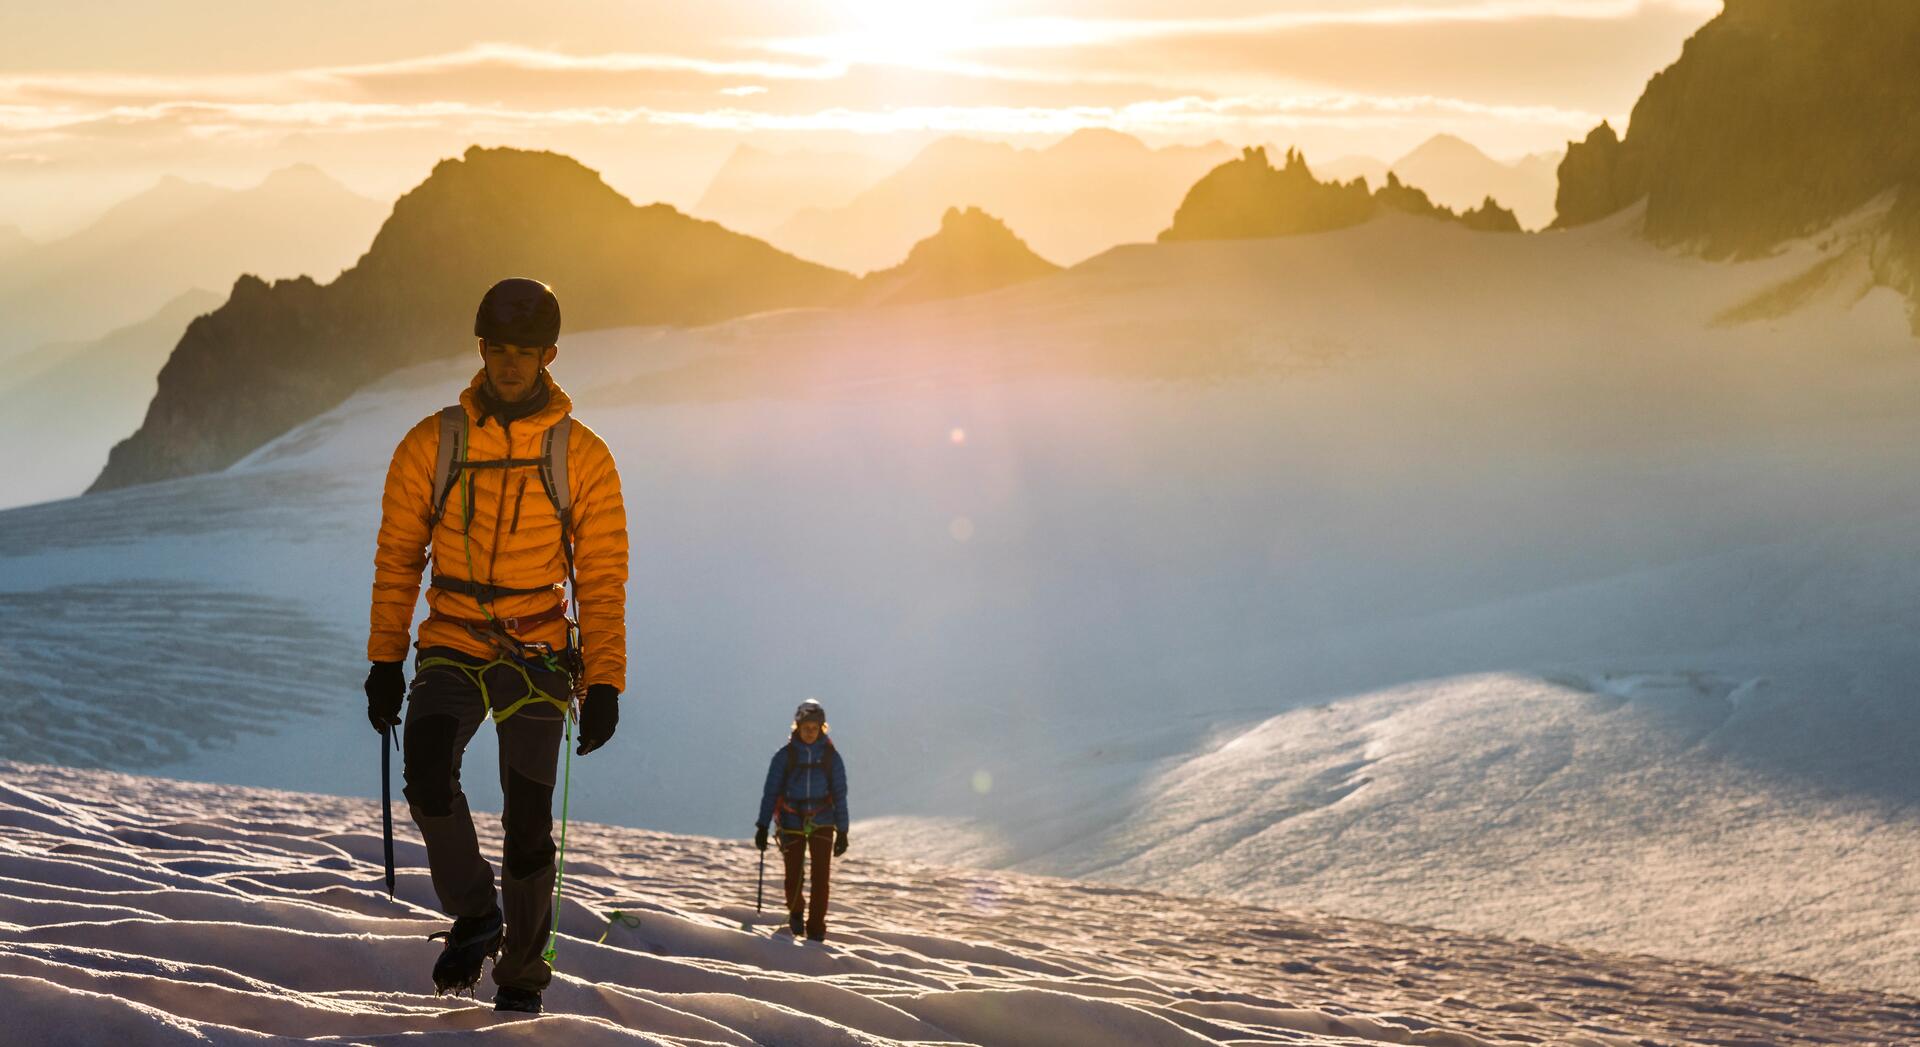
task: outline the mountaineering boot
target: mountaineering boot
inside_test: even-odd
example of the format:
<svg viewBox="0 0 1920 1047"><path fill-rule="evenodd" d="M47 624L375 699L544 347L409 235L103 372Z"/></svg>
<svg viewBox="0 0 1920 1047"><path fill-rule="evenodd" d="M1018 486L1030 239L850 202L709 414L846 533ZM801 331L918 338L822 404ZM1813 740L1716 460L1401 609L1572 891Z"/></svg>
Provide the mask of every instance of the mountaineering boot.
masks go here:
<svg viewBox="0 0 1920 1047"><path fill-rule="evenodd" d="M790 913L789 927L792 935L796 940L801 938L805 932L804 918L802 914L798 912Z"/></svg>
<svg viewBox="0 0 1920 1047"><path fill-rule="evenodd" d="M515 1012L538 1015L542 1012L542 992L503 986L498 989L495 998L495 1012Z"/></svg>
<svg viewBox="0 0 1920 1047"><path fill-rule="evenodd" d="M503 936L503 918L498 906L482 916L457 918L451 930L431 935L429 940L444 938L446 943L434 966L433 975L436 993L443 995L450 993L471 992L480 980L486 960L498 954Z"/></svg>
<svg viewBox="0 0 1920 1047"><path fill-rule="evenodd" d="M805 935L806 940L817 942L824 942L825 938L825 932L824 928L809 929Z"/></svg>

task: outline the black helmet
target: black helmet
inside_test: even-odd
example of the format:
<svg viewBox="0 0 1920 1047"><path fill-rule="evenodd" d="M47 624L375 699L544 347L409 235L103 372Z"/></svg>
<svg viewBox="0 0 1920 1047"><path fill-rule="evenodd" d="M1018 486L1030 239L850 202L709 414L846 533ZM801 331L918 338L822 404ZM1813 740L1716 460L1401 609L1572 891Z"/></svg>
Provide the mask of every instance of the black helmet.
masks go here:
<svg viewBox="0 0 1920 1047"><path fill-rule="evenodd" d="M508 278L495 283L483 297L476 315L474 334L487 341L529 347L543 347L556 344L561 326L561 316L558 301L550 287L540 281L524 278Z"/></svg>
<svg viewBox="0 0 1920 1047"><path fill-rule="evenodd" d="M794 717L795 724L810 722L826 723L826 715L822 704L815 699L809 698L801 702L795 712Z"/></svg>

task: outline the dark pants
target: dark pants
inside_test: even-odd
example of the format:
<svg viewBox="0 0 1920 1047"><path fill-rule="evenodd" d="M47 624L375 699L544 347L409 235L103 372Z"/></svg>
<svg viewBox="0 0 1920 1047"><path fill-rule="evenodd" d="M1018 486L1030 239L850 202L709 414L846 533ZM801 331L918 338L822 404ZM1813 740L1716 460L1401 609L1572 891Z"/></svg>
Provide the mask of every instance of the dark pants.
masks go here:
<svg viewBox="0 0 1920 1047"><path fill-rule="evenodd" d="M824 936L829 896L831 854L836 832L831 828L816 828L809 837L781 829L780 844L785 870L785 890L788 912L794 914L806 913L805 929L809 935ZM812 888L810 905L803 891L803 871L810 853L812 869Z"/></svg>
<svg viewBox="0 0 1920 1047"><path fill-rule="evenodd" d="M480 851L460 776L463 752L488 712L480 690L469 673L443 666L415 671L404 725L404 793L427 850L432 881L443 911L456 917L484 916L496 908L493 870ZM504 896L505 942L494 968L494 981L501 986L540 991L550 982L551 970L542 955L551 926L551 900L555 877L551 806L565 715L552 704L534 701L497 725L504 839L502 890ZM527 694L527 684L516 669L500 664L482 674L493 708L501 711ZM532 684L564 702L571 688L565 672L530 671ZM440 656L477 668L487 661L446 648L425 648L415 662Z"/></svg>

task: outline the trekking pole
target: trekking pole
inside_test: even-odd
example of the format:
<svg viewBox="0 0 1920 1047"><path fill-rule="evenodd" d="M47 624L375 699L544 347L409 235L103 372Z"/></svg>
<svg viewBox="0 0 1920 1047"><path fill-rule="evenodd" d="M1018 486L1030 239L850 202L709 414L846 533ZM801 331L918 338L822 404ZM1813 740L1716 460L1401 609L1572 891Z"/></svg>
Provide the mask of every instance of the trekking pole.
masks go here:
<svg viewBox="0 0 1920 1047"><path fill-rule="evenodd" d="M395 893L396 876L391 804L391 751L388 744L390 738L397 749L398 741L391 724L382 725L380 744L381 751L382 805L382 818L385 870L385 881L391 901Z"/></svg>

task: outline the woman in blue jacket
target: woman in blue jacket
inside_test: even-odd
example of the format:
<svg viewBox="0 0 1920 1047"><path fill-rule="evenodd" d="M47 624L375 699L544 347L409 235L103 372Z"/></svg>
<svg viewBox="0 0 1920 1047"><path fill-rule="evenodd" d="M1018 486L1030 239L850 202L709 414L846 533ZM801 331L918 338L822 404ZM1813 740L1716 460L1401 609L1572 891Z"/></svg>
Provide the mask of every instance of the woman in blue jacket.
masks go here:
<svg viewBox="0 0 1920 1047"><path fill-rule="evenodd" d="M764 785L755 838L756 848L766 850L770 826L777 825L779 845L785 868L785 891L792 935L824 942L831 858L843 855L848 845L847 788L845 766L827 734L826 712L818 701L807 698L796 710L789 742L773 754ZM810 905L802 890L803 869L810 855L812 866L812 890Z"/></svg>

